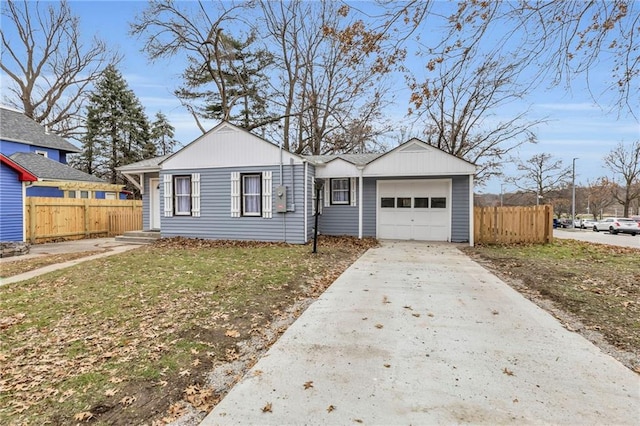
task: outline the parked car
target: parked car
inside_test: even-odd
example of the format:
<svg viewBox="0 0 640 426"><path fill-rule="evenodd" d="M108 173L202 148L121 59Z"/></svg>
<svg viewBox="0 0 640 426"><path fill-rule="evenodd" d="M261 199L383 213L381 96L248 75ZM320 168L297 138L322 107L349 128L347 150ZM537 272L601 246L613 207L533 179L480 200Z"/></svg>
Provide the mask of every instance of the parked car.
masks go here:
<svg viewBox="0 0 640 426"><path fill-rule="evenodd" d="M562 218L564 219L559 219L557 225L558 228L570 228L572 223L571 219L570 219Z"/></svg>
<svg viewBox="0 0 640 426"><path fill-rule="evenodd" d="M592 229L597 232L602 231L608 231L612 234L625 233L631 234L633 236L640 233L640 223L633 220L629 218L606 218L602 220L595 223Z"/></svg>
<svg viewBox="0 0 640 426"><path fill-rule="evenodd" d="M585 229L592 229L596 221L592 219L582 219L580 223L580 228Z"/></svg>

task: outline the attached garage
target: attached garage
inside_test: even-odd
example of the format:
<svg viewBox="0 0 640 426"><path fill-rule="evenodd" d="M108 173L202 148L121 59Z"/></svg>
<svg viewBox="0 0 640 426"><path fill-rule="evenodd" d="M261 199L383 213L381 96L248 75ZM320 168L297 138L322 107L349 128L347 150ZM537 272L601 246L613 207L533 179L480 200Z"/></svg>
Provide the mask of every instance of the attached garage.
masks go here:
<svg viewBox="0 0 640 426"><path fill-rule="evenodd" d="M377 181L377 237L383 239L417 240L432 241L451 241L451 179L421 179L419 180Z"/></svg>

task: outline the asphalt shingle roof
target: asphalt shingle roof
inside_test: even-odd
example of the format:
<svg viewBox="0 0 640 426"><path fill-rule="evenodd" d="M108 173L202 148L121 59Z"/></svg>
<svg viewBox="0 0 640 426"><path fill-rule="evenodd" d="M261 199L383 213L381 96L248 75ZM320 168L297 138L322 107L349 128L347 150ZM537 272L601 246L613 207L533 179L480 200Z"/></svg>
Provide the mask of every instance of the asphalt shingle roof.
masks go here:
<svg viewBox="0 0 640 426"><path fill-rule="evenodd" d="M167 155L156 157L150 158L126 165L118 167L117 170L122 172L133 171L148 169L156 168L160 168L159 164L168 157L173 154L167 154Z"/></svg>
<svg viewBox="0 0 640 426"><path fill-rule="evenodd" d="M107 182L95 176L83 172L66 165L50 159L38 154L32 153L18 152L9 156L13 161L40 179L51 180L74 181L102 183L107 183Z"/></svg>
<svg viewBox="0 0 640 426"><path fill-rule="evenodd" d="M0 106L0 139L8 141L18 142L29 145L55 149L66 152L78 153L82 150L56 134L46 131L44 126L27 117L24 113L13 110Z"/></svg>

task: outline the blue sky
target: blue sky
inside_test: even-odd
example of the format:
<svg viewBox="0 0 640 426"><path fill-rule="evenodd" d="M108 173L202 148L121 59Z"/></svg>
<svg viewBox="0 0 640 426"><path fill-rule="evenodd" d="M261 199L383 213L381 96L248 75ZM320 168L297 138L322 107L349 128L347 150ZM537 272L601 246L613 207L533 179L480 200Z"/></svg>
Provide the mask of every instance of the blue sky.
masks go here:
<svg viewBox="0 0 640 426"><path fill-rule="evenodd" d="M539 89L536 93L523 101L522 107L529 105L532 119L547 117L549 121L536 127L539 144L523 146L517 154L523 161L538 153L549 153L562 160L565 166L571 166L572 158L576 157L576 183L583 185L601 176L612 176L604 166L603 157L621 142L628 144L640 138L640 126L637 120L628 114L618 117L617 113L608 110L609 105L597 106L582 84L576 82L570 91L558 86L552 90ZM176 130L176 139L185 144L198 137L200 133L191 117L172 94L184 65L176 60L150 64L140 50L142 42L128 35L129 24L146 6L146 1L70 1L71 9L80 19L81 28L88 40L95 35L101 38L124 55L124 59L118 68L146 110L148 117L152 119L157 111L162 111ZM399 121L408 107L406 103L408 92L402 86L404 80L398 79L397 102L389 111L389 116L397 116ZM597 69L592 73L592 83L606 82L608 68L605 62L601 70ZM499 193L502 181L496 179L476 191ZM516 174L516 168L509 163L505 165L505 174ZM359 2L358 7L364 10L367 6L367 2ZM516 190L511 186L506 184L505 191ZM208 121L210 128L218 123Z"/></svg>

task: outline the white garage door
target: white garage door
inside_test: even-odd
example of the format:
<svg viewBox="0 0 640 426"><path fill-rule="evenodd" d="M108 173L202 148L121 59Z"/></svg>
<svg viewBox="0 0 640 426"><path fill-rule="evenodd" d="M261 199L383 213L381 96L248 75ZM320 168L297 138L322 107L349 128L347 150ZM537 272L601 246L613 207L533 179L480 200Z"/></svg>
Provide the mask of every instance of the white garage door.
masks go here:
<svg viewBox="0 0 640 426"><path fill-rule="evenodd" d="M433 241L450 241L450 225L451 221L450 204L451 180L433 180L377 181L377 236L381 239L418 240Z"/></svg>

